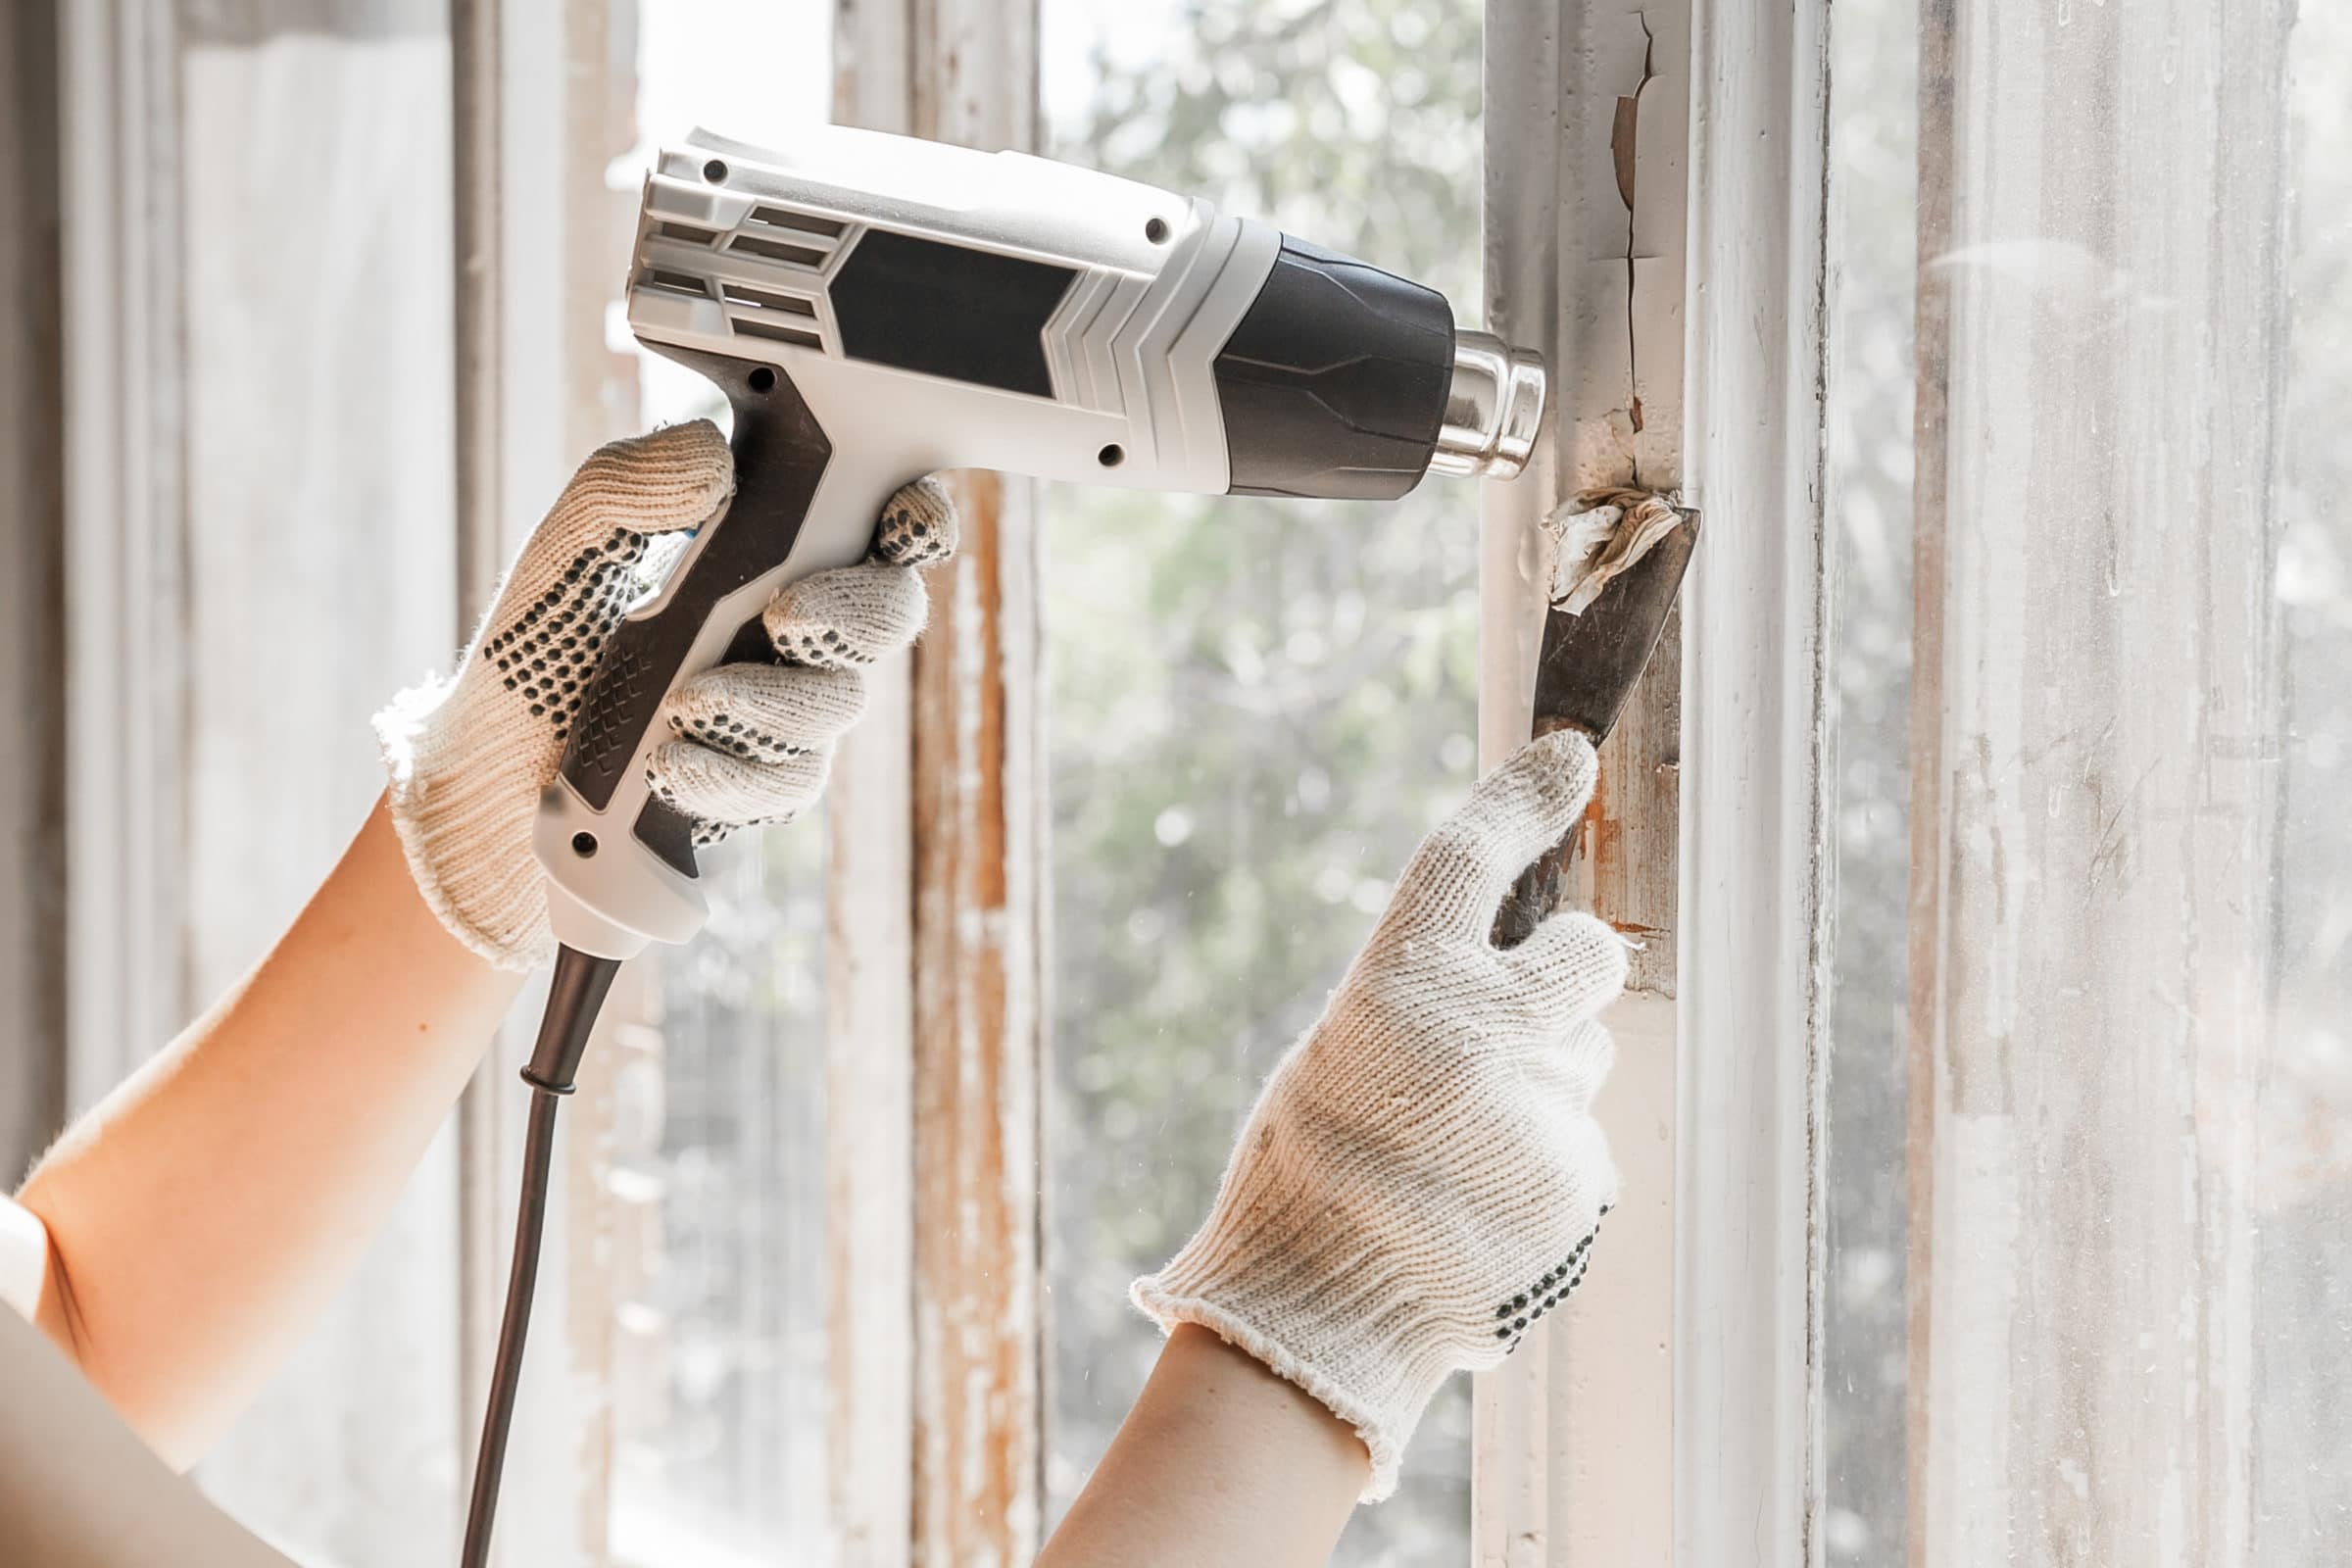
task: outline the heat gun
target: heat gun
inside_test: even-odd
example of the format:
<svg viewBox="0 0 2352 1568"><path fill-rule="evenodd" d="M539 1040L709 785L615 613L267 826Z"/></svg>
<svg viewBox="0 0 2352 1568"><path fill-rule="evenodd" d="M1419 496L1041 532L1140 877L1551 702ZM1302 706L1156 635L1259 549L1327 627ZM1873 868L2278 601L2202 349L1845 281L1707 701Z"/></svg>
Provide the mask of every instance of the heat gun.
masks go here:
<svg viewBox="0 0 2352 1568"><path fill-rule="evenodd" d="M534 835L561 952L540 1041L523 1074L536 1090L514 1274L464 1560L483 1560L528 1306L556 1099L568 1091L595 1013L618 964L652 941L685 942L706 919L691 822L652 796L645 773L662 701L680 680L726 660L772 658L760 615L786 582L863 558L882 505L904 484L933 470L965 466L1162 491L1387 500L1405 494L1428 472L1510 478L1528 460L1542 416L1545 375L1538 357L1463 328L1438 292L1199 200L1046 160L836 127L775 152L699 132L662 152L646 179L626 294L629 325L644 345L706 375L731 403L737 490L654 595L618 625L572 724L558 778L543 794Z"/></svg>

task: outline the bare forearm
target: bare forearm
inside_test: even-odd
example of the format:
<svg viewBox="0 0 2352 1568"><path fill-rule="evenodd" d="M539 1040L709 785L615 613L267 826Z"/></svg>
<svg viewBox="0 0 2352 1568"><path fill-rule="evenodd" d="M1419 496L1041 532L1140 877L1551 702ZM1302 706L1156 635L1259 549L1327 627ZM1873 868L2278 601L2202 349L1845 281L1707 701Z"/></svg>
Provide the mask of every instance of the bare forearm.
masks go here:
<svg viewBox="0 0 2352 1568"><path fill-rule="evenodd" d="M253 1394L352 1270L471 1072L519 983L451 939L418 897L380 804L309 906L248 979L69 1132L32 1174L19 1200L46 1224L53 1251L37 1316L140 1432L173 1463L190 1463Z"/></svg>
<svg viewBox="0 0 2352 1568"><path fill-rule="evenodd" d="M1203 1328L1185 1323L1173 1331L1146 1388L1084 1490L1038 1562L1038 1568L1306 1568L1326 1562L1369 1475L1368 1454L1354 1433L1316 1400Z"/></svg>

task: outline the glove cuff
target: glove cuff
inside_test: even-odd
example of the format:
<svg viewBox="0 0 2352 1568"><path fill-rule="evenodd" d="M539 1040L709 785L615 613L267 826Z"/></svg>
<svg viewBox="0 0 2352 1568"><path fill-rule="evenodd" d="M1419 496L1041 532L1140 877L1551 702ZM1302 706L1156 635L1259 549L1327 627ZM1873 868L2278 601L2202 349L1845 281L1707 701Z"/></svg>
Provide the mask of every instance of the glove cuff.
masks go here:
<svg viewBox="0 0 2352 1568"><path fill-rule="evenodd" d="M501 765L443 767L451 728L446 713L459 687L456 681L430 680L398 694L372 720L389 779L386 798L393 823L418 892L435 917L462 944L502 970L528 971L546 960L553 951L543 875L529 850L536 801L511 782L515 768ZM519 732L504 740L527 748L533 737ZM533 764L515 758L526 774Z"/></svg>
<svg viewBox="0 0 2352 1568"><path fill-rule="evenodd" d="M1395 1275L1383 1249L1333 1244L1348 1227L1314 1228L1295 1229L1276 1214L1267 1223L1228 1213L1214 1218L1160 1272L1132 1282L1129 1298L1166 1333L1182 1322L1204 1327L1308 1394L1355 1430L1371 1456L1371 1474L1359 1501L1380 1502L1395 1492L1404 1448L1434 1394L1461 1359L1455 1337L1421 1313L1413 1282Z"/></svg>

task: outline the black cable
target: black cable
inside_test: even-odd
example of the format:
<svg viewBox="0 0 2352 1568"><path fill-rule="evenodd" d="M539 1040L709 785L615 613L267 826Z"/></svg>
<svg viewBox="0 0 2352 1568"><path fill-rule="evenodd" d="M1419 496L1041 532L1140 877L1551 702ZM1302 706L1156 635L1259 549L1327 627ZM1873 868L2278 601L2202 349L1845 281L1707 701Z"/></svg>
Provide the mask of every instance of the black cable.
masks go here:
<svg viewBox="0 0 2352 1568"><path fill-rule="evenodd" d="M569 1093L592 1028L620 961L595 956L561 947L533 1054L521 1075L532 1091L524 1149L513 1260L474 1475L461 1561L462 1568L485 1568L531 1310L553 1166L557 1111Z"/></svg>
<svg viewBox="0 0 2352 1568"><path fill-rule="evenodd" d="M512 1266L474 1476L461 1562L464 1568L485 1568L512 1416L518 1383L534 1292L552 1166L557 1114L563 1096L533 1086L523 1157L522 1178Z"/></svg>

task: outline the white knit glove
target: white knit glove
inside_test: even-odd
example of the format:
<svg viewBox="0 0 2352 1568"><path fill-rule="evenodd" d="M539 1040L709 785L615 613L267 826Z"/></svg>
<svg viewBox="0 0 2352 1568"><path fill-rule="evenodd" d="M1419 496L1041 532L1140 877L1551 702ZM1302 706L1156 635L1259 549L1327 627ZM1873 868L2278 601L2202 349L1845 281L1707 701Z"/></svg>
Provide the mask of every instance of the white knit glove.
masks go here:
<svg viewBox="0 0 2352 1568"><path fill-rule="evenodd" d="M1388 909L1317 1022L1277 1067L1241 1137L1206 1223L1159 1273L1134 1282L1132 1298L1166 1330L1188 1321L1209 1329L1310 1394L1357 1430L1373 1460L1365 1502L1393 1493L1400 1455L1433 1392L1452 1370L1492 1368L1582 1280L1599 1218L1616 1200L1619 1178L1588 1103L1612 1063L1613 1043L1593 1016L1620 992L1627 968L1624 942L1589 913L1555 912L1519 948L1497 951L1489 937L1500 901L1519 872L1578 824L1596 773L1593 751L1579 735L1564 732L1530 744L1478 785L1467 804L1426 840L1401 877Z"/></svg>
<svg viewBox="0 0 2352 1568"><path fill-rule="evenodd" d="M715 425L701 419L606 445L584 463L521 551L454 676L402 692L374 720L391 778L389 806L416 884L434 913L465 945L505 968L528 969L552 955L544 878L531 848L538 794L556 775L569 726L614 626L679 558L685 533L711 519L733 493L733 457ZM680 683L662 710L676 738L651 754L653 792L695 821L695 842L708 845L734 827L791 820L815 800L828 774L831 742L854 723L866 703L860 666L914 640L928 607L917 567L953 552L956 520L945 491L928 478L901 490L885 508L869 562L808 576L780 590L763 614L781 663L726 663Z"/></svg>

